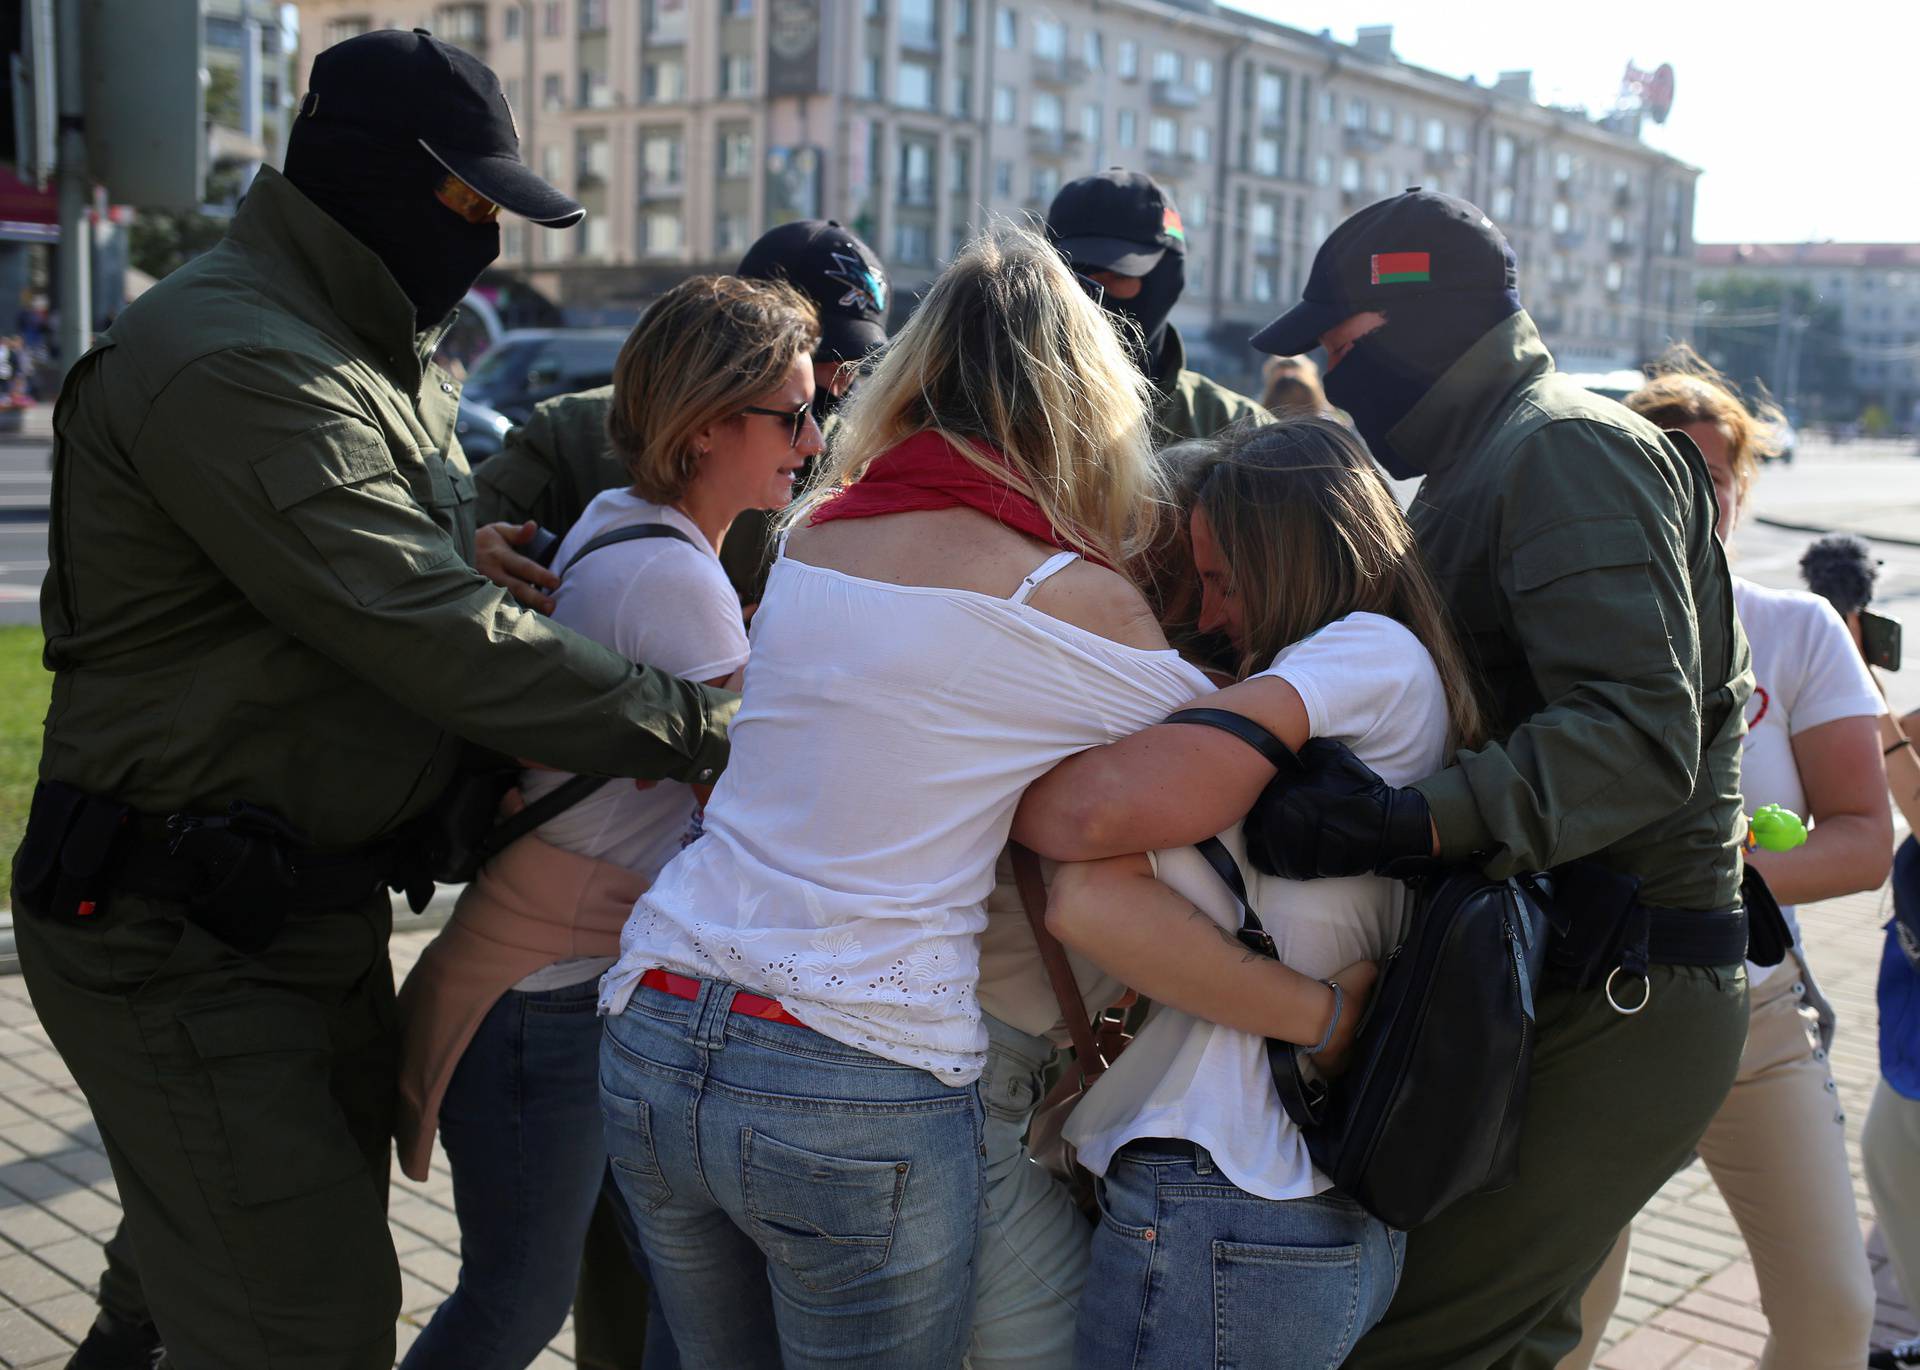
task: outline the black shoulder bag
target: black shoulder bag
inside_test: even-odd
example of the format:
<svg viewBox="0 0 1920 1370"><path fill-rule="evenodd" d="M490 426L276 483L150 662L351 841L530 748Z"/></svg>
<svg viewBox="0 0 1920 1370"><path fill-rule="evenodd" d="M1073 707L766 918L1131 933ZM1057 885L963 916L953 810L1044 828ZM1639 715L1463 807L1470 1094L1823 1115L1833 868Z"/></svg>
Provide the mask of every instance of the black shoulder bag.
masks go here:
<svg viewBox="0 0 1920 1370"><path fill-rule="evenodd" d="M1296 1044L1268 1040L1269 1069L1282 1104L1304 1135L1313 1163L1339 1187L1388 1225L1407 1230L1429 1220L1460 1198L1505 1187L1515 1176L1535 1034L1534 992L1543 968L1547 930L1545 882L1537 876L1494 881L1473 868L1443 869L1410 883L1411 905L1405 936L1384 962L1346 1074L1329 1082L1310 1076ZM1283 743L1249 719L1219 710L1186 710L1167 720L1220 727L1254 746L1281 771L1274 784L1285 784L1300 764ZM1248 901L1243 874L1218 838L1197 847L1237 898L1243 920L1240 941L1259 954L1278 959L1273 943Z"/></svg>
<svg viewBox="0 0 1920 1370"><path fill-rule="evenodd" d="M504 821L496 821L501 801L520 781L522 768L511 758L487 748L469 746L458 771L431 808L418 821L417 867L432 884L460 884L473 880L484 863L513 842L587 798L607 782L607 777L577 775ZM591 539L559 570L562 576L588 554L618 543L643 539L672 538L692 545L694 541L679 529L666 524L652 523L622 526ZM426 901L410 883L407 897L417 913Z"/></svg>

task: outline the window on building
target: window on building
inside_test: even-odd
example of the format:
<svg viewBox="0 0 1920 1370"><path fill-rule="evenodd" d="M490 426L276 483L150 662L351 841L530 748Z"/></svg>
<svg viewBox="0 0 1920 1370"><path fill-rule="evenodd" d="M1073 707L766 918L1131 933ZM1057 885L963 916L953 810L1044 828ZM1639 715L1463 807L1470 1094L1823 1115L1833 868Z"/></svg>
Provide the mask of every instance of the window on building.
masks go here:
<svg viewBox="0 0 1920 1370"><path fill-rule="evenodd" d="M518 41L522 36L523 12L516 6L510 6L503 15L503 38L507 41Z"/></svg>
<svg viewBox="0 0 1920 1370"><path fill-rule="evenodd" d="M1184 219L1185 226L1189 228L1201 228L1207 224L1210 211L1210 197L1204 189L1196 189L1189 193L1180 203L1185 206ZM1189 284L1197 286L1198 282L1190 276Z"/></svg>
<svg viewBox="0 0 1920 1370"><path fill-rule="evenodd" d="M541 172L543 179L557 185L562 182L564 175L564 150L559 144L549 144L541 148Z"/></svg>
<svg viewBox="0 0 1920 1370"><path fill-rule="evenodd" d="M972 87L970 74L958 72L953 79L953 91L952 112L956 117L971 118L973 113L971 93Z"/></svg>
<svg viewBox="0 0 1920 1370"><path fill-rule="evenodd" d="M1563 182L1571 182L1574 176L1574 159L1569 152L1559 152L1554 155L1554 178Z"/></svg>
<svg viewBox="0 0 1920 1370"><path fill-rule="evenodd" d="M1148 146L1151 152L1164 155L1172 155L1178 151L1178 126L1173 118L1161 116L1151 118L1149 125Z"/></svg>
<svg viewBox="0 0 1920 1370"><path fill-rule="evenodd" d="M1118 46L1117 75L1123 79L1137 79L1139 72L1139 44L1132 40L1122 40Z"/></svg>
<svg viewBox="0 0 1920 1370"><path fill-rule="evenodd" d="M1391 139L1394 130L1395 118L1393 111L1385 105L1376 108L1373 129L1376 136L1383 139Z"/></svg>
<svg viewBox="0 0 1920 1370"><path fill-rule="evenodd" d="M1104 132L1104 113L1102 104L1090 102L1082 107L1081 129L1083 137L1088 143L1097 147L1101 140Z"/></svg>
<svg viewBox="0 0 1920 1370"><path fill-rule="evenodd" d="M754 6L753 0L723 0L723 16L730 19L750 18L753 14Z"/></svg>
<svg viewBox="0 0 1920 1370"><path fill-rule="evenodd" d="M685 87L684 66L678 58L661 58L647 62L643 71L643 94L650 103L677 103L685 99Z"/></svg>
<svg viewBox="0 0 1920 1370"><path fill-rule="evenodd" d="M1103 35L1094 30L1090 29L1084 33L1083 44L1083 54L1085 63L1090 72L1098 72L1104 69L1104 50Z"/></svg>
<svg viewBox="0 0 1920 1370"><path fill-rule="evenodd" d="M1363 166L1357 158L1347 157L1341 160L1339 185L1343 191L1356 192L1361 189L1363 181Z"/></svg>
<svg viewBox="0 0 1920 1370"><path fill-rule="evenodd" d="M547 37L558 37L564 34L564 8L562 0L546 0L542 7L542 34Z"/></svg>
<svg viewBox="0 0 1920 1370"><path fill-rule="evenodd" d="M895 226L895 257L901 263L919 266L931 265L933 260L932 249L932 230L927 224L902 221Z"/></svg>
<svg viewBox="0 0 1920 1370"><path fill-rule="evenodd" d="M1032 128L1046 132L1061 132L1064 127L1064 106L1061 97L1056 92L1038 91L1031 95L1029 104L1030 124Z"/></svg>
<svg viewBox="0 0 1920 1370"><path fill-rule="evenodd" d="M681 186L683 177L683 143L679 133L671 129L644 132L641 137L640 154L642 177L646 187L655 190Z"/></svg>
<svg viewBox="0 0 1920 1370"><path fill-rule="evenodd" d="M596 33L605 31L607 27L607 0L579 0L579 30L583 33Z"/></svg>
<svg viewBox="0 0 1920 1370"><path fill-rule="evenodd" d="M1333 172L1331 156L1325 154L1320 154L1315 157L1313 180L1316 185L1326 186L1331 184Z"/></svg>
<svg viewBox="0 0 1920 1370"><path fill-rule="evenodd" d="M1606 264L1605 273L1605 286L1608 291L1617 293L1623 289L1625 278L1625 273L1623 264L1617 261L1610 261Z"/></svg>
<svg viewBox="0 0 1920 1370"><path fill-rule="evenodd" d="M900 0L898 11L898 32L902 45L922 50L935 48L938 44L937 14L934 0Z"/></svg>
<svg viewBox="0 0 1920 1370"><path fill-rule="evenodd" d="M1271 267L1263 264L1255 264L1250 279L1252 300L1257 303L1270 303L1275 297L1275 277Z"/></svg>
<svg viewBox="0 0 1920 1370"><path fill-rule="evenodd" d="M1388 168L1384 166L1376 166L1373 176L1373 190L1376 197L1384 198L1391 193L1391 174Z"/></svg>
<svg viewBox="0 0 1920 1370"><path fill-rule="evenodd" d="M1417 143L1417 134L1418 122L1415 116L1411 114L1403 114L1401 119L1400 136L1401 141L1411 146Z"/></svg>
<svg viewBox="0 0 1920 1370"><path fill-rule="evenodd" d="M575 238L577 246L577 256L583 259L603 259L607 254L609 243L609 221L606 215L589 214L579 225Z"/></svg>
<svg viewBox="0 0 1920 1370"><path fill-rule="evenodd" d="M1571 230L1571 215L1568 205L1563 201L1555 201L1552 206L1549 221L1552 231L1559 235Z"/></svg>
<svg viewBox="0 0 1920 1370"><path fill-rule="evenodd" d="M642 253L651 256L677 256L683 248L682 221L678 210L657 209L649 212L642 218Z"/></svg>
<svg viewBox="0 0 1920 1370"><path fill-rule="evenodd" d="M1333 123L1335 116L1335 97L1331 91L1323 91L1320 99L1319 114L1320 123Z"/></svg>
<svg viewBox="0 0 1920 1370"><path fill-rule="evenodd" d="M974 0L951 0L954 37L961 39L968 39L972 37L974 26Z"/></svg>
<svg viewBox="0 0 1920 1370"><path fill-rule="evenodd" d="M751 95L753 91L754 73L752 57L744 55L727 55L722 58L720 92L723 97L739 98Z"/></svg>
<svg viewBox="0 0 1920 1370"><path fill-rule="evenodd" d="M1624 216L1616 214L1609 219L1608 234L1609 242L1615 244L1625 244L1628 239L1628 222Z"/></svg>
<svg viewBox="0 0 1920 1370"><path fill-rule="evenodd" d="M1065 25L1052 18L1036 17L1033 22L1034 45L1033 50L1036 57L1049 60L1062 60L1066 57L1067 35Z"/></svg>
<svg viewBox="0 0 1920 1370"><path fill-rule="evenodd" d="M348 16L327 21L323 30L325 46L329 46L370 31L372 21L367 16Z"/></svg>
<svg viewBox="0 0 1920 1370"><path fill-rule="evenodd" d="M715 232L715 253L723 257L732 258L744 252L750 243L747 216L737 213L724 213L717 216Z"/></svg>
<svg viewBox="0 0 1920 1370"><path fill-rule="evenodd" d="M1011 161L1002 159L995 161L993 169L993 194L997 199L1011 199L1013 195L1014 166Z"/></svg>
<svg viewBox="0 0 1920 1370"><path fill-rule="evenodd" d="M1190 147L1193 158L1202 163L1210 162L1213 156L1212 133L1211 127L1204 125L1195 125L1190 132Z"/></svg>
<svg viewBox="0 0 1920 1370"><path fill-rule="evenodd" d="M1493 218L1503 223L1511 219L1513 215L1514 199L1514 192L1511 186L1501 186L1496 188L1493 197Z"/></svg>
<svg viewBox="0 0 1920 1370"><path fill-rule="evenodd" d="M510 261L522 258L525 248L525 235L523 226L515 221L502 224L502 259Z"/></svg>
<svg viewBox="0 0 1920 1370"><path fill-rule="evenodd" d="M931 206L935 200L933 170L934 148L926 142L915 139L903 139L900 146L899 203L910 206Z"/></svg>
<svg viewBox="0 0 1920 1370"><path fill-rule="evenodd" d="M1331 223L1329 214L1323 210L1314 214L1312 222L1312 242L1309 246L1315 248L1326 239L1330 232Z"/></svg>
<svg viewBox="0 0 1920 1370"><path fill-rule="evenodd" d="M578 70L578 105L583 108L608 108L612 102L607 72L602 68L583 66Z"/></svg>
<svg viewBox="0 0 1920 1370"><path fill-rule="evenodd" d="M753 149L751 133L743 130L735 131L722 131L719 138L719 173L722 178L735 179L749 177L753 170Z"/></svg>
<svg viewBox="0 0 1920 1370"><path fill-rule="evenodd" d="M1117 113L1116 132L1116 144L1121 149L1134 149L1137 145L1137 116L1134 110L1122 109Z"/></svg>
<svg viewBox="0 0 1920 1370"><path fill-rule="evenodd" d="M564 109L565 105L564 76L556 73L549 73L542 77L542 108L550 111Z"/></svg>
<svg viewBox="0 0 1920 1370"><path fill-rule="evenodd" d="M954 140L948 160L949 178L949 188L953 193L970 195L973 191L971 167L972 144L964 140Z"/></svg>
<svg viewBox="0 0 1920 1370"><path fill-rule="evenodd" d="M1253 144L1253 170L1258 174L1266 176L1277 176L1281 174L1282 149L1280 140L1272 137L1260 137Z"/></svg>
<svg viewBox="0 0 1920 1370"><path fill-rule="evenodd" d="M896 67L895 104L912 109L932 109L934 104L934 69L931 64L919 61L901 60Z"/></svg>
<svg viewBox="0 0 1920 1370"><path fill-rule="evenodd" d="M1202 96L1213 94L1216 68L1212 60L1205 58L1196 58L1193 65L1192 82L1195 91Z"/></svg>
<svg viewBox="0 0 1920 1370"><path fill-rule="evenodd" d="M1367 128L1369 115L1369 106L1366 100L1354 96L1347 101L1345 109L1345 127L1350 130L1363 131Z"/></svg>
<svg viewBox="0 0 1920 1370"><path fill-rule="evenodd" d="M1182 55L1178 51L1162 48L1154 54L1152 74L1154 80L1178 83L1182 77Z"/></svg>
<svg viewBox="0 0 1920 1370"><path fill-rule="evenodd" d="M1060 174L1056 167L1041 165L1033 169L1030 183L1031 199L1038 204L1050 205L1060 188Z"/></svg>
<svg viewBox="0 0 1920 1370"><path fill-rule="evenodd" d="M1016 121L1016 92L1012 86L1003 84L994 86L993 99L993 116L995 123L1003 125L1013 125Z"/></svg>
<svg viewBox="0 0 1920 1370"><path fill-rule="evenodd" d="M517 77L507 77L503 83L503 95L511 111L520 108L523 91L521 80Z"/></svg>
<svg viewBox="0 0 1920 1370"><path fill-rule="evenodd" d="M1503 134L1495 136L1493 152L1494 170L1496 175L1506 177L1512 174L1516 160L1516 146L1513 137Z"/></svg>
<svg viewBox="0 0 1920 1370"><path fill-rule="evenodd" d="M1428 118L1425 122L1425 130L1424 145L1427 151L1437 153L1445 150L1447 136L1446 127L1443 121L1437 118Z"/></svg>
<svg viewBox="0 0 1920 1370"><path fill-rule="evenodd" d="M1257 108L1267 123L1284 117L1285 97L1285 84L1283 74L1270 70L1263 70L1258 74L1255 84L1255 98Z"/></svg>
<svg viewBox="0 0 1920 1370"><path fill-rule="evenodd" d="M1277 235L1277 214L1273 202L1263 199L1256 199L1251 206L1249 214L1249 230L1256 243L1270 243Z"/></svg>
<svg viewBox="0 0 1920 1370"><path fill-rule="evenodd" d="M1018 14L1011 6L1001 5L996 12L996 46L1002 50L1012 50L1017 48L1018 32Z"/></svg>

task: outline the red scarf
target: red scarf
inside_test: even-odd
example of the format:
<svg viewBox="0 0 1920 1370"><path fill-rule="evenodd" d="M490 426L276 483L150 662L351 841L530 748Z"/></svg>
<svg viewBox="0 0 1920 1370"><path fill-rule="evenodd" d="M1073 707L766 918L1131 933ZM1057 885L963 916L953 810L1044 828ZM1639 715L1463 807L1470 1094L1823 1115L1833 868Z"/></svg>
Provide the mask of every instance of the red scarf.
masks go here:
<svg viewBox="0 0 1920 1370"><path fill-rule="evenodd" d="M812 513L811 525L837 519L965 507L975 509L1009 528L1065 550L1079 551L1097 564L1111 568L1105 560L1074 547L1058 533L1038 504L957 452L938 432L920 432L877 456L862 476ZM999 463L1003 460L985 444L975 444L975 450Z"/></svg>

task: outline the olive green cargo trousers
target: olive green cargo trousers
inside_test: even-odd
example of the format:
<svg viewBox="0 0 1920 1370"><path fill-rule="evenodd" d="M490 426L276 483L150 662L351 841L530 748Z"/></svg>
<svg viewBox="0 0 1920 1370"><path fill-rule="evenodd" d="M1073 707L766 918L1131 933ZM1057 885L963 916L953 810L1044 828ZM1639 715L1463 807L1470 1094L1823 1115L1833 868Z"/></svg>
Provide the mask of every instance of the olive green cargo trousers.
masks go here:
<svg viewBox="0 0 1920 1370"><path fill-rule="evenodd" d="M391 1370L400 1281L385 1215L397 1043L387 942L392 914L384 892L352 911L290 915L270 948L243 954L181 916L178 906L119 894L92 918L55 919L15 902L15 926L23 973L39 1017L89 1101L112 1167L144 1299L178 1370Z"/></svg>
<svg viewBox="0 0 1920 1370"><path fill-rule="evenodd" d="M1745 969L1655 966L1647 983L1621 975L1616 996L1630 1009L1648 992L1644 1008L1628 1016L1614 1010L1602 990L1545 992L1538 1000L1538 1034L1516 1181L1507 1188L1461 1201L1409 1235L1403 1278L1384 1320L1363 1338L1345 1364L1351 1370L1551 1370L1579 1341L1579 1297L1625 1225L1689 1158L1731 1086L1746 1037L1748 1014Z"/></svg>

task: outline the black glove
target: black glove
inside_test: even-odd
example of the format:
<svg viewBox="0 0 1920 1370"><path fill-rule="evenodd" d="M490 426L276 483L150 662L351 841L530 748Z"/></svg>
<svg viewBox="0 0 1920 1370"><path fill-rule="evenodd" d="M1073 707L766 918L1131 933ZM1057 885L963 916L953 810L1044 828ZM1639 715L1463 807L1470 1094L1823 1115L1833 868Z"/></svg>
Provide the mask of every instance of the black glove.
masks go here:
<svg viewBox="0 0 1920 1370"><path fill-rule="evenodd" d="M1432 835L1428 804L1417 790L1391 787L1340 742L1318 738L1310 740L1299 750L1302 774L1277 776L1255 803L1244 823L1247 854L1256 870L1294 880L1374 874L1403 877L1418 873L1431 863Z"/></svg>

